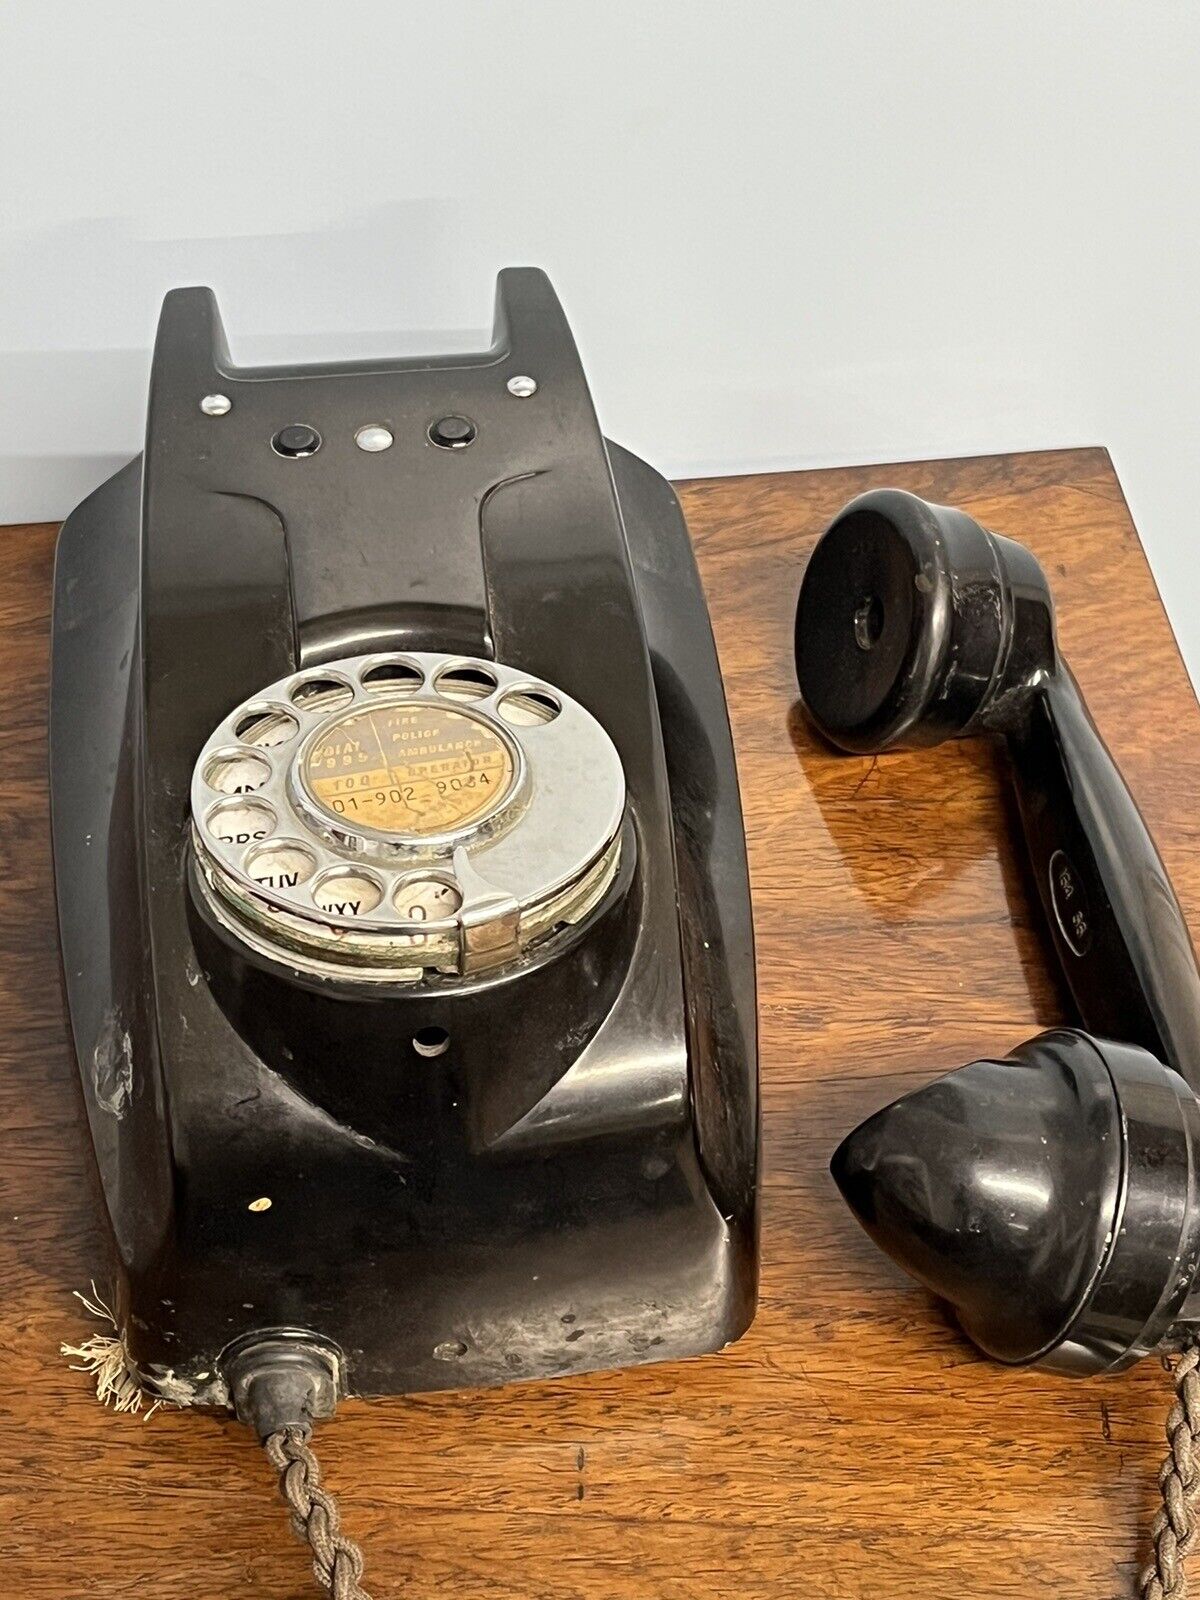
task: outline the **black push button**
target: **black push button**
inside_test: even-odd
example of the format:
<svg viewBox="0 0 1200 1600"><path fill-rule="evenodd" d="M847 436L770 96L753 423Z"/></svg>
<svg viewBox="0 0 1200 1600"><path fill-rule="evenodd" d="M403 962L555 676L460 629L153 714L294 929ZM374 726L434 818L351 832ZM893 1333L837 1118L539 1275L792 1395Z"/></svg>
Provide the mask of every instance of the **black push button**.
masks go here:
<svg viewBox="0 0 1200 1600"><path fill-rule="evenodd" d="M272 447L280 455L291 458L297 458L311 455L319 449L321 444L321 437L317 430L306 424L294 424L283 427L273 438Z"/></svg>
<svg viewBox="0 0 1200 1600"><path fill-rule="evenodd" d="M474 440L477 430L473 422L463 416L451 415L442 418L432 424L427 432L432 443L442 448L457 449L466 447Z"/></svg>

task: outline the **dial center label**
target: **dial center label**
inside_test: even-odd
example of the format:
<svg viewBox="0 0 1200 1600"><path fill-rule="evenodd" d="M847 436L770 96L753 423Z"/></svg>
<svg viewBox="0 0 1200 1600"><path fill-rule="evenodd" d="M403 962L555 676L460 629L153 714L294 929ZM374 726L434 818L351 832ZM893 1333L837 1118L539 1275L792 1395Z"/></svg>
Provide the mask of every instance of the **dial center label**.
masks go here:
<svg viewBox="0 0 1200 1600"><path fill-rule="evenodd" d="M494 729L478 718L443 705L412 701L403 704L362 707L323 728L305 755L302 778L314 800L336 820L384 834L429 837L465 827L492 809L510 789L514 778L513 758L506 743Z"/></svg>

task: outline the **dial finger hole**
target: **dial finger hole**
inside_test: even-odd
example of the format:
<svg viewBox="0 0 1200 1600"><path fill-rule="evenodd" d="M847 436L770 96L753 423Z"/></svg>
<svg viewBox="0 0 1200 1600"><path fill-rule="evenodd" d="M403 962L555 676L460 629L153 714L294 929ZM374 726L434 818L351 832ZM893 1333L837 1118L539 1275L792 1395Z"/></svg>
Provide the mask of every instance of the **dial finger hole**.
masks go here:
<svg viewBox="0 0 1200 1600"><path fill-rule="evenodd" d="M245 867L248 875L261 886L272 889L291 889L307 881L316 869L316 858L307 847L294 841L283 840L266 845L252 851L246 860Z"/></svg>
<svg viewBox="0 0 1200 1600"><path fill-rule="evenodd" d="M434 922L451 916L462 906L462 895L456 885L447 881L430 877L419 877L403 880L393 893L393 904L401 919L413 922Z"/></svg>
<svg viewBox="0 0 1200 1600"><path fill-rule="evenodd" d="M295 685L290 692L291 702L304 711L340 709L351 703L353 691L350 685L344 681L330 676L318 675L303 680Z"/></svg>
<svg viewBox="0 0 1200 1600"><path fill-rule="evenodd" d="M312 890L313 900L320 909L328 914L350 917L366 915L378 906L383 896L382 887L372 875L355 868L329 870L319 878Z"/></svg>
<svg viewBox="0 0 1200 1600"><path fill-rule="evenodd" d="M207 763L203 772L206 784L217 793L231 795L251 793L262 787L271 776L271 766L262 757L248 752L229 750L216 753Z"/></svg>
<svg viewBox="0 0 1200 1600"><path fill-rule="evenodd" d="M206 830L215 838L226 845L247 845L267 837L275 830L277 819L274 810L266 802L255 800L219 802L209 810L205 819Z"/></svg>
<svg viewBox="0 0 1200 1600"><path fill-rule="evenodd" d="M528 727L550 723L561 713L561 703L549 691L539 687L512 690L499 701L498 710L500 717L511 725Z"/></svg>
<svg viewBox="0 0 1200 1600"><path fill-rule="evenodd" d="M493 693L498 685L498 679L491 671L479 665L461 665L444 669L436 678L434 688L446 698L461 701L472 701L482 699Z"/></svg>
<svg viewBox="0 0 1200 1600"><path fill-rule="evenodd" d="M420 689L424 682L424 676L420 669L410 662L400 659L376 663L363 671L360 676L360 682L363 688L372 692L387 691L405 693L411 693Z"/></svg>
<svg viewBox="0 0 1200 1600"><path fill-rule="evenodd" d="M244 743L259 748L274 748L291 740L298 733L299 723L292 713L280 707L267 706L252 709L239 719L234 730L237 738Z"/></svg>

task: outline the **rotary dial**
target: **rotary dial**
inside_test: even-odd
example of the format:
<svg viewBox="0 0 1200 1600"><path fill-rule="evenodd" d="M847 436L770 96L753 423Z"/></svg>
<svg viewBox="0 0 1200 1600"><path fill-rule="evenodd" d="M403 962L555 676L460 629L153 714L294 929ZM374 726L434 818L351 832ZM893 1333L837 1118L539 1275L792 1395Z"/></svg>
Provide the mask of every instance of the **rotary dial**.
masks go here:
<svg viewBox="0 0 1200 1600"><path fill-rule="evenodd" d="M234 709L208 740L196 763L192 786L192 825L198 887L215 916L249 945L307 970L378 981L417 981L430 971L463 974L510 962L559 925L587 917L616 875L626 794L620 760L605 730L580 704L552 687L496 662L414 653L347 658L281 680Z"/></svg>

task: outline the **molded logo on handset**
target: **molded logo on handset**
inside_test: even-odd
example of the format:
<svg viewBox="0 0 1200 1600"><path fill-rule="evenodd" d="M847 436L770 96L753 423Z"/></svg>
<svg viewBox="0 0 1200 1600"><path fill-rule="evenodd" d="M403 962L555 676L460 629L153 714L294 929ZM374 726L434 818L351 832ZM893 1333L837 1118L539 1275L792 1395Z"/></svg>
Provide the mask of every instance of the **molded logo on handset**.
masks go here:
<svg viewBox="0 0 1200 1600"><path fill-rule="evenodd" d="M1078 958L1084 956L1090 947L1092 935L1090 909L1081 879L1073 864L1063 851L1057 849L1050 858L1049 875L1051 898L1057 923L1067 945Z"/></svg>

